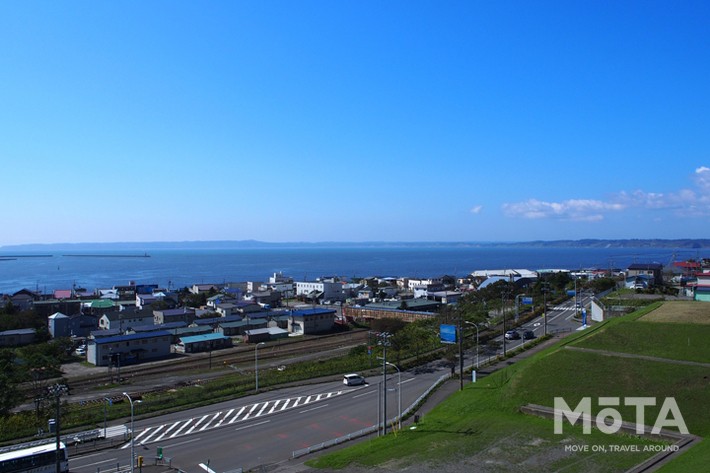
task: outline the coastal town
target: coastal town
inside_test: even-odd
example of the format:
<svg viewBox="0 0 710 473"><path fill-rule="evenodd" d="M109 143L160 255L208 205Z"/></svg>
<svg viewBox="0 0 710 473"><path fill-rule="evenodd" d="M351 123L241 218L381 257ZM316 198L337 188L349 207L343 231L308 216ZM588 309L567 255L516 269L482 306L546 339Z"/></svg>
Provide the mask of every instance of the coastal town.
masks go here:
<svg viewBox="0 0 710 473"><path fill-rule="evenodd" d="M710 259L675 262L670 268L658 263L634 264L625 269L580 271L511 269L474 271L463 279L446 276L425 279L405 278L370 278L348 281L335 277L324 277L311 281L296 281L280 273L274 273L264 282L234 282L219 284L197 284L177 290L160 287L156 284L127 284L91 290L77 287L58 289L45 294L27 289L0 295L0 310L9 315L31 311L46 322L46 333L51 339L70 338L73 354L96 366L122 366L165 358L174 353L194 353L228 348L240 343L258 343L290 337L329 333L343 329L353 322L367 323L377 319L394 319L405 322L436 318L442 307L455 305L461 297L501 282L512 285L516 294L522 295L534 285L556 274L565 276L572 291L600 278L614 281L615 288L627 288L639 293L661 291L688 300L710 301ZM22 346L46 340L42 328L29 326L0 331L0 347ZM602 321L613 313L597 301L588 307L592 320ZM509 295L517 307L520 302L514 293Z"/></svg>

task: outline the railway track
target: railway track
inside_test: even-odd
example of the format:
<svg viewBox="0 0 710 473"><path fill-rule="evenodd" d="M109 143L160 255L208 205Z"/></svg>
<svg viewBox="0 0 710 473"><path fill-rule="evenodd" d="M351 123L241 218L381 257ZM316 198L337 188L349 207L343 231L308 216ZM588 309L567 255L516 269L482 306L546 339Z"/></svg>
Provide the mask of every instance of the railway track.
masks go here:
<svg viewBox="0 0 710 473"><path fill-rule="evenodd" d="M210 368L210 373L228 370L247 371L252 370L254 365L255 349L253 345L241 345L233 348L215 351L189 354L176 358L121 367L120 372L121 379L129 379L131 384L144 383L148 380L184 375L198 375ZM365 329L346 333L301 339L272 342L259 348L258 355L259 361L265 368L276 363L288 364L290 359L296 359L306 356L325 358L332 356L333 352L339 350L346 350L366 342L369 334ZM96 390L97 386L119 376L119 368L112 368L103 374L96 373L89 375L72 376L64 378L71 390L72 395L87 393Z"/></svg>

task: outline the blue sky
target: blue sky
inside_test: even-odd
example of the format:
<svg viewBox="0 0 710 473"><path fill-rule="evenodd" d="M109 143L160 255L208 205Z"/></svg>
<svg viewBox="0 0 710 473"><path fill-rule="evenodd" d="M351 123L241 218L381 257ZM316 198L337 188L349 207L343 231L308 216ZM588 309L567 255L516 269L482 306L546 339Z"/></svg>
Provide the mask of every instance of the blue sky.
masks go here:
<svg viewBox="0 0 710 473"><path fill-rule="evenodd" d="M213 240L316 241L513 241L597 238L708 238L710 207L710 2L468 1L322 1L207 1L37 2L0 2L0 159L3 224L0 246L26 243Z"/></svg>

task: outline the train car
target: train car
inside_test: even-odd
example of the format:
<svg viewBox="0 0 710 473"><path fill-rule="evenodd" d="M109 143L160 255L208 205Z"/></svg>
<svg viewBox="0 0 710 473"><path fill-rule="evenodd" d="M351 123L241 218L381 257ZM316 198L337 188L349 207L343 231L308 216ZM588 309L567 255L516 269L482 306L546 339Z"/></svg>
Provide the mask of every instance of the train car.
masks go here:
<svg viewBox="0 0 710 473"><path fill-rule="evenodd" d="M8 447L0 450L0 472L5 473L56 473L56 443L47 443L42 445ZM63 473L69 473L67 449L64 443L60 443L60 471Z"/></svg>

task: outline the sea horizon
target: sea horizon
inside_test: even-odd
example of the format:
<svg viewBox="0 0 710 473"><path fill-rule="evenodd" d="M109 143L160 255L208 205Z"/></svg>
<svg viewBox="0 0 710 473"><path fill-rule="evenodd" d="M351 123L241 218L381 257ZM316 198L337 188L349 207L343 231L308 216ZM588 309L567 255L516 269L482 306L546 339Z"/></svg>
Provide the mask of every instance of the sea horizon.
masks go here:
<svg viewBox="0 0 710 473"><path fill-rule="evenodd" d="M630 263L659 263L666 265L674 261L710 256L701 248L631 247L559 247L504 245L479 246L422 244L418 246L326 246L250 248L167 249L155 248L112 248L34 249L24 248L0 251L0 293L13 293L24 288L45 293L79 286L91 290L125 284L156 284L162 287L177 289L195 284L252 281L266 281L273 273L280 273L297 281L312 281L318 278L335 276L348 280L367 277L391 277L434 278L446 275L462 277L478 270L509 269L541 270L546 269L625 269Z"/></svg>

